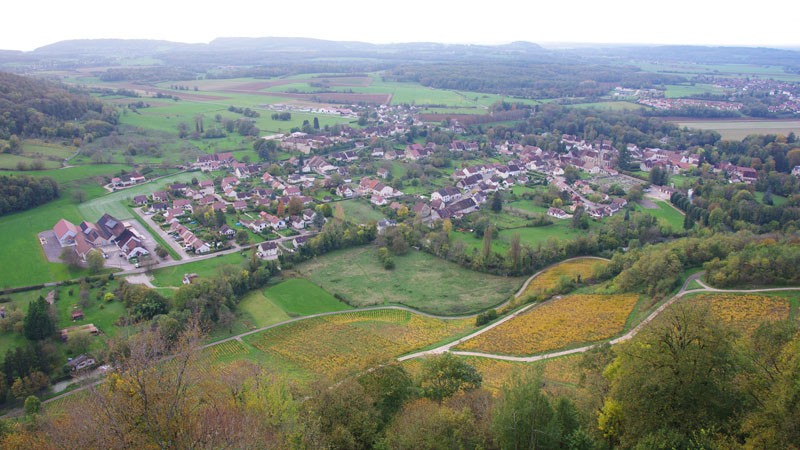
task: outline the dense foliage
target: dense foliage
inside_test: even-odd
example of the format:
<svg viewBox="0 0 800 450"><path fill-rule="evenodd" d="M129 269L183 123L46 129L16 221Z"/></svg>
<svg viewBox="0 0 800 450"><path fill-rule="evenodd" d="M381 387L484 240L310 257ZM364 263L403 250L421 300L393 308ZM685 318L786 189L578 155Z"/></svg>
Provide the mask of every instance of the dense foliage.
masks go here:
<svg viewBox="0 0 800 450"><path fill-rule="evenodd" d="M87 94L49 81L0 72L0 140L10 140L12 136L27 137L55 137L71 139L102 136L108 134L117 123L117 114L115 110Z"/></svg>
<svg viewBox="0 0 800 450"><path fill-rule="evenodd" d="M0 175L0 215L7 214L13 212L26 210L47 202L59 197L59 187L56 181L49 177L33 177L22 175L10 176Z"/></svg>

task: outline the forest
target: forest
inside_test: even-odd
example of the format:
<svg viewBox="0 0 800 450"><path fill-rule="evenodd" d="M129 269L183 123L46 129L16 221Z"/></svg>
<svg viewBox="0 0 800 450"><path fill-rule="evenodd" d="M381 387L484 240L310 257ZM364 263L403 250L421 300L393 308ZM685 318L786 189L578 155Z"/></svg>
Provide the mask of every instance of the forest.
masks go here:
<svg viewBox="0 0 800 450"><path fill-rule="evenodd" d="M59 197L59 187L55 180L49 177L34 177L22 175L10 176L4 175L0 175L0 216L10 213L30 209L55 199Z"/></svg>
<svg viewBox="0 0 800 450"><path fill-rule="evenodd" d="M85 93L50 81L0 72L0 109L3 113L0 117L0 149L4 152L13 153L22 151L17 140L26 137L54 137L70 139L88 139L108 135L116 126L118 113L115 108L107 105Z"/></svg>

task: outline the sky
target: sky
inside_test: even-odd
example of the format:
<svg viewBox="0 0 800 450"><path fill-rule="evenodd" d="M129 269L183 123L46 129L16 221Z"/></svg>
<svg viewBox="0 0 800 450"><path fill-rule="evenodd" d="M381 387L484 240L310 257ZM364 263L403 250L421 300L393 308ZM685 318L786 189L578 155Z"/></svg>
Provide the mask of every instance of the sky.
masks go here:
<svg viewBox="0 0 800 450"><path fill-rule="evenodd" d="M638 0L495 0L480 2L472 0L407 0L387 2L373 0L227 1L141 0L125 2L102 0L10 0L2 6L4 22L0 30L0 49L29 51L41 46L67 39L123 38L156 39L205 44L217 37L304 37L377 43L420 42L500 44L515 41L527 41L547 45L553 43L652 44L800 47L800 32L785 18L800 17L800 3L795 0L764 0L740 3L706 0L672 0L668 2L649 2Z"/></svg>

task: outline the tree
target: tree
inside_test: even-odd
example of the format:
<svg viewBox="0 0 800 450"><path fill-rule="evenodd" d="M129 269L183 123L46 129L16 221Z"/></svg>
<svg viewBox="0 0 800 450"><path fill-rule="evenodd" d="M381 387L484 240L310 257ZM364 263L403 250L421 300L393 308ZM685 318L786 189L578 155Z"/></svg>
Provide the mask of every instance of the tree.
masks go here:
<svg viewBox="0 0 800 450"><path fill-rule="evenodd" d="M250 241L250 237L246 230L237 230L235 240L238 245L242 246L248 244Z"/></svg>
<svg viewBox="0 0 800 450"><path fill-rule="evenodd" d="M464 390L478 389L481 385L483 379L474 367L449 353L428 358L423 361L422 373L418 383L423 396L439 403L458 392Z"/></svg>
<svg viewBox="0 0 800 450"><path fill-rule="evenodd" d="M292 197L289 201L287 207L287 211L289 215L297 215L302 211L304 206L302 200L298 197Z"/></svg>
<svg viewBox="0 0 800 450"><path fill-rule="evenodd" d="M50 306L44 298L40 296L35 300L30 302L28 312L25 317L24 321L23 332L26 338L33 341L46 339L56 333L55 324L49 311Z"/></svg>
<svg viewBox="0 0 800 450"><path fill-rule="evenodd" d="M522 252L521 239L519 233L513 233L508 253L508 260L511 266L512 270L516 271L520 266Z"/></svg>
<svg viewBox="0 0 800 450"><path fill-rule="evenodd" d="M92 249L88 254L86 258L87 259L87 263L90 273L97 274L103 268L105 263L105 259L101 252L96 249Z"/></svg>
<svg viewBox="0 0 800 450"><path fill-rule="evenodd" d="M720 427L736 414L741 399L737 397L734 380L737 364L731 331L711 314L707 308L677 302L656 322L619 350L616 360L605 370L611 378L611 390L606 402L601 424L608 431L613 422L623 446L628 447L648 436L666 432L686 437L696 430Z"/></svg>
<svg viewBox="0 0 800 450"><path fill-rule="evenodd" d="M85 191L80 189L76 189L72 191L72 198L75 203L82 203L86 201L87 195Z"/></svg>
<svg viewBox="0 0 800 450"><path fill-rule="evenodd" d="M419 399L410 403L399 413L386 432L386 440L387 448L402 450L433 449L475 449L486 448L486 438L481 432L481 428L475 413L469 408L452 407L435 403L426 399Z"/></svg>
<svg viewBox="0 0 800 450"><path fill-rule="evenodd" d="M589 223L584 207L580 206L573 211L573 216L571 220L571 224L573 228L578 229L589 229Z"/></svg>
<svg viewBox="0 0 800 450"><path fill-rule="evenodd" d="M503 388L493 413L492 428L494 438L500 448L562 449L562 444L579 428L577 408L566 398L559 399L554 406L549 399L541 390L541 374L530 370L521 374L515 374Z"/></svg>
<svg viewBox="0 0 800 450"><path fill-rule="evenodd" d="M498 213L502 211L503 203L502 195L500 191L495 191L492 198L490 208L492 212Z"/></svg>
<svg viewBox="0 0 800 450"><path fill-rule="evenodd" d="M492 248L492 239L494 231L494 227L491 225L485 229L483 235L483 239L482 252L481 254L484 260L488 260L491 254Z"/></svg>
<svg viewBox="0 0 800 450"><path fill-rule="evenodd" d="M313 127L315 130L319 130L320 128L319 119L316 117L314 117L313 122Z"/></svg>
<svg viewBox="0 0 800 450"><path fill-rule="evenodd" d="M31 395L26 398L24 402L24 407L25 415L29 417L35 415L39 413L41 408L41 402L38 397Z"/></svg>
<svg viewBox="0 0 800 450"><path fill-rule="evenodd" d="M71 246L67 246L62 249L61 253L59 258L71 268L77 268L81 267L81 261L79 256L75 250L75 248Z"/></svg>

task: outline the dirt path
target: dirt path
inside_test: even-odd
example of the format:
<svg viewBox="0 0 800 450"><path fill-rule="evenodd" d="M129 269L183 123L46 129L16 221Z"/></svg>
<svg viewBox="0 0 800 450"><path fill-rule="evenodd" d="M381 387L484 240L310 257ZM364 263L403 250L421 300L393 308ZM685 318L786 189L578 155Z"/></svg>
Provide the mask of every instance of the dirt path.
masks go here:
<svg viewBox="0 0 800 450"><path fill-rule="evenodd" d="M400 357L397 361L404 361L410 359L449 352L456 355L481 357L506 361L523 362L532 362L555 358L568 355L585 352L601 344L597 343L576 348L528 356L511 356L477 352L457 351L451 351L451 348L467 340L471 339L520 314L531 309L531 307L527 307L505 318L468 336L451 343L443 345L437 348ZM665 302L643 320L636 326L621 336L605 341L612 345L627 341L634 337L642 329L672 304L687 294L692 294L706 292L749 293L784 291L799 291L800 287L730 290L718 289L709 287L699 279L705 272L699 272L688 277L678 293ZM687 290L688 285L693 281L697 281L704 288Z"/></svg>

